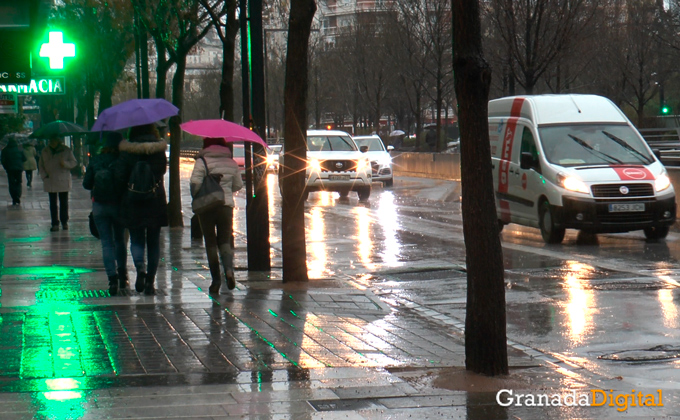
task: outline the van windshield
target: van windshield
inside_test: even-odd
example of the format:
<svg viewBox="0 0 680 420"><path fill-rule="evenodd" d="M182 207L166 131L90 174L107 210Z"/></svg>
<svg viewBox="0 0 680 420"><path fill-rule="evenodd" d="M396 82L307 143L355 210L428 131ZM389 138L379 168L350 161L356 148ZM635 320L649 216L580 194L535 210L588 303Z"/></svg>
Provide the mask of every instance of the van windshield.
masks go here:
<svg viewBox="0 0 680 420"><path fill-rule="evenodd" d="M592 165L630 164L641 165L652 163L654 159L649 152L643 140L632 128L626 125L598 124L586 125L552 126L538 128L541 142L546 159L551 163L565 167Z"/></svg>

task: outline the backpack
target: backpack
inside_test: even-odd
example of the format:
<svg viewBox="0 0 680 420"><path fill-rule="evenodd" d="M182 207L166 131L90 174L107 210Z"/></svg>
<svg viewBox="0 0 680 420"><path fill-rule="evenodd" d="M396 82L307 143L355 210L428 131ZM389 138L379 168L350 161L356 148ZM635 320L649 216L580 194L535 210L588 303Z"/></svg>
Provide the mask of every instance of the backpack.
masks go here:
<svg viewBox="0 0 680 420"><path fill-rule="evenodd" d="M146 160L139 160L134 165L128 179L127 191L131 201L146 201L154 198L156 194L156 190L159 186L160 182L156 180L149 164Z"/></svg>
<svg viewBox="0 0 680 420"><path fill-rule="evenodd" d="M115 187L113 172L111 169L112 164L107 167L98 169L95 173L92 191L92 195L96 202L105 202L116 201L118 194Z"/></svg>

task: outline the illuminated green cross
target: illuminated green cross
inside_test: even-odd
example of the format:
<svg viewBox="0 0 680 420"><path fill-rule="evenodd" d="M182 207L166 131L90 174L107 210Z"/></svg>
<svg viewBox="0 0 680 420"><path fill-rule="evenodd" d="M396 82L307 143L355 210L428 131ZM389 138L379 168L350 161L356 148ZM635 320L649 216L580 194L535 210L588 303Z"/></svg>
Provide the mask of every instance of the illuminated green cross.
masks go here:
<svg viewBox="0 0 680 420"><path fill-rule="evenodd" d="M49 43L42 44L39 55L42 57L48 57L50 62L50 69L63 69L63 61L64 57L75 57L75 44L71 43L63 43L63 32L49 32Z"/></svg>

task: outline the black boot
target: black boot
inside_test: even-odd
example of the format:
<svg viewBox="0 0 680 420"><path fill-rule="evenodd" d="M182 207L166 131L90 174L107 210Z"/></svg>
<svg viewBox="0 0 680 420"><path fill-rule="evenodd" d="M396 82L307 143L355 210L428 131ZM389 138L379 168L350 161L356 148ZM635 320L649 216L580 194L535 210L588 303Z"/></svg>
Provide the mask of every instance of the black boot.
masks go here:
<svg viewBox="0 0 680 420"><path fill-rule="evenodd" d="M109 281L109 291L111 296L117 296L119 287L118 282L118 277L119 276L115 275L114 276L110 276L108 277Z"/></svg>
<svg viewBox="0 0 680 420"><path fill-rule="evenodd" d="M146 274L145 272L137 272L136 282L135 283L135 287L136 291L140 293L144 291L145 290Z"/></svg>
<svg viewBox="0 0 680 420"><path fill-rule="evenodd" d="M129 288L129 280L127 270L122 269L124 270L118 270L119 285L119 289L123 290Z"/></svg>
<svg viewBox="0 0 680 420"><path fill-rule="evenodd" d="M155 276L151 275L146 275L146 279L145 283L144 292L145 295L154 295L155 293L155 289L154 284L155 280Z"/></svg>

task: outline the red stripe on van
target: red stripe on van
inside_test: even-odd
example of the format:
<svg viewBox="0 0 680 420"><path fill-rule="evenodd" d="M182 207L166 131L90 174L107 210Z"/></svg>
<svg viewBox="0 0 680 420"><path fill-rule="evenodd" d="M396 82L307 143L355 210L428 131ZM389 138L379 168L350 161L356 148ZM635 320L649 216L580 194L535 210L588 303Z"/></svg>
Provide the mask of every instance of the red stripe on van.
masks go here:
<svg viewBox="0 0 680 420"><path fill-rule="evenodd" d="M508 172L512 154L512 150L518 118L519 118L521 109L525 99L521 97L514 99L511 109L511 115L507 122L503 140L503 144L499 164L498 187L498 191L502 193L507 193L509 185L508 186L509 176Z"/></svg>
<svg viewBox="0 0 680 420"><path fill-rule="evenodd" d="M509 203L507 200L501 200L503 199L499 200L500 210L500 218L502 222L506 223L510 223L511 221L511 213Z"/></svg>

